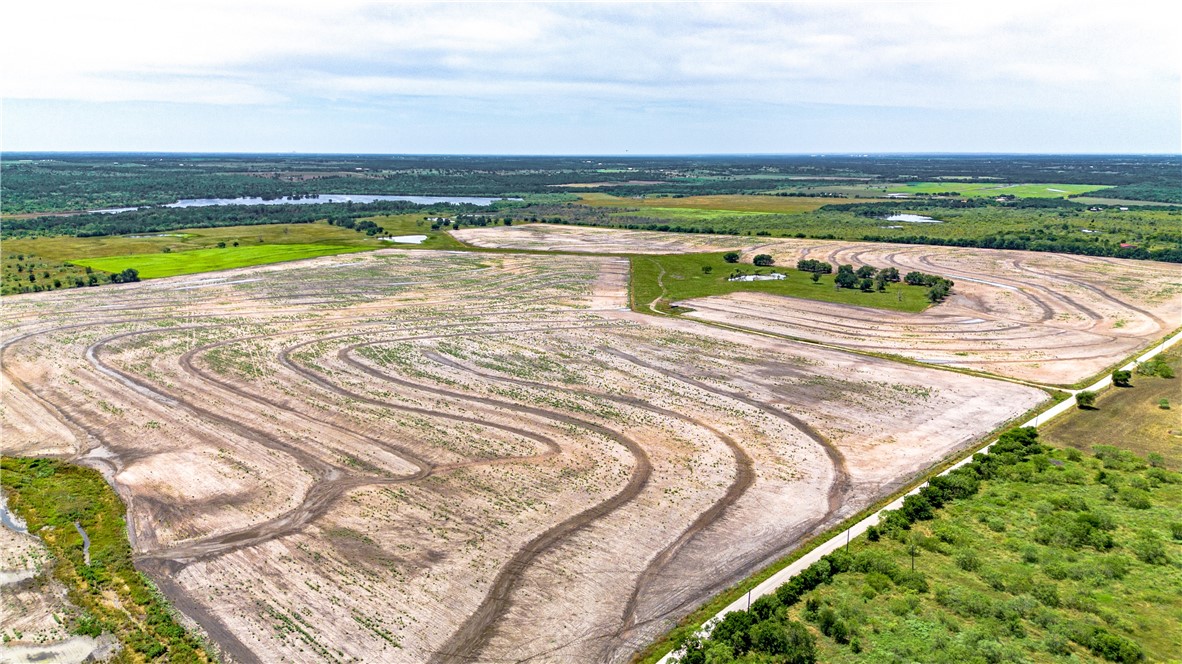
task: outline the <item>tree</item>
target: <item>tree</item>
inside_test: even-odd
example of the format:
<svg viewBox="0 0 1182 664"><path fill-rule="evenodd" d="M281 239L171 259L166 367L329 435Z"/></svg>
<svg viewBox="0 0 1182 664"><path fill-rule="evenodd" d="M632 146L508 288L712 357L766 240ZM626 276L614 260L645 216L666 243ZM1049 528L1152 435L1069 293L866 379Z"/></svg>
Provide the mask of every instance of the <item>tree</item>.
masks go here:
<svg viewBox="0 0 1182 664"><path fill-rule="evenodd" d="M949 282L942 280L932 285L927 292L927 299L934 304L943 301L947 296L950 290Z"/></svg>
<svg viewBox="0 0 1182 664"><path fill-rule="evenodd" d="M788 621L783 628L787 639L787 645L783 660L787 664L814 664L816 660L816 650L815 639L812 634L802 623L795 621Z"/></svg>
<svg viewBox="0 0 1182 664"><path fill-rule="evenodd" d="M797 262L797 269L801 271L810 272L817 274L828 274L832 273L833 269L832 265L826 262L810 259L802 259Z"/></svg>
<svg viewBox="0 0 1182 664"><path fill-rule="evenodd" d="M774 265L774 257L768 254L758 254L753 259L753 265L764 267Z"/></svg>
<svg viewBox="0 0 1182 664"><path fill-rule="evenodd" d="M734 251L723 253L723 258L725 262L730 263L737 263L740 258L740 254Z"/></svg>
<svg viewBox="0 0 1182 664"><path fill-rule="evenodd" d="M880 276L882 276L885 281L892 283L898 283L900 280L900 276L896 267L889 267L880 271Z"/></svg>
<svg viewBox="0 0 1182 664"><path fill-rule="evenodd" d="M869 278L863 278L860 283L860 290L864 292L871 292L874 288L874 282Z"/></svg>
<svg viewBox="0 0 1182 664"><path fill-rule="evenodd" d="M1081 409L1090 409L1094 408L1096 397L1096 393L1091 391L1084 390L1079 392L1075 395L1077 406Z"/></svg>
<svg viewBox="0 0 1182 664"><path fill-rule="evenodd" d="M868 265L864 265L857 269L855 273L859 279L869 279L874 277L877 272L877 269Z"/></svg>
<svg viewBox="0 0 1182 664"><path fill-rule="evenodd" d="M838 268L834 281L838 288L852 288L856 287L858 283L858 279L851 265L843 265Z"/></svg>
<svg viewBox="0 0 1182 664"><path fill-rule="evenodd" d="M1131 386L1131 382L1132 372L1127 370L1115 370L1111 376L1113 384L1120 387L1127 387Z"/></svg>
<svg viewBox="0 0 1182 664"><path fill-rule="evenodd" d="M812 272L811 277L812 282L814 283L818 283L822 275L818 272Z"/></svg>

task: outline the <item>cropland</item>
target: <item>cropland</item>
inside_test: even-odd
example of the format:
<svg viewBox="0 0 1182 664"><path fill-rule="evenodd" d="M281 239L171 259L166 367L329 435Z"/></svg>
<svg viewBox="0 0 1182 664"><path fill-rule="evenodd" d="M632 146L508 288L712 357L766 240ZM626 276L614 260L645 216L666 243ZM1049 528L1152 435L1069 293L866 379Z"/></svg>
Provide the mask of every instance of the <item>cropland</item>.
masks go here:
<svg viewBox="0 0 1182 664"><path fill-rule="evenodd" d="M955 281L952 297L940 305L915 312L882 310L758 292L744 292L672 302L693 318L868 352L903 356L924 363L970 369L1045 384L1071 385L1093 376L1177 327L1182 309L1182 272L1173 264L1031 252L814 240L776 239L753 245L751 237L656 233L551 225L463 230L458 236L473 245L524 248L555 247L601 253L667 253L740 248L747 267L755 254L767 254L795 275L788 278L810 289L805 274L790 269L802 258L839 264L935 273Z"/></svg>
<svg viewBox="0 0 1182 664"><path fill-rule="evenodd" d="M61 457L102 470L125 503L134 558L176 608L196 622L228 660L451 661L521 659L622 661L714 593L791 550L795 543L880 499L933 464L1045 400L1035 388L708 327L690 320L639 315L626 309L627 261L619 258L385 250L102 288L24 295L6 300L3 413L5 455Z"/></svg>

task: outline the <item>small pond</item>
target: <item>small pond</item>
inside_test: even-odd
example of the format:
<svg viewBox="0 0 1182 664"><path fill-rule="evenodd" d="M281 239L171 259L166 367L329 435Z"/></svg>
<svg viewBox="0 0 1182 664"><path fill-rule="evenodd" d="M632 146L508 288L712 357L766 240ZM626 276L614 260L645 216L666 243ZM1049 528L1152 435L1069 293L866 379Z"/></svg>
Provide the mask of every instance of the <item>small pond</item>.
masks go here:
<svg viewBox="0 0 1182 664"><path fill-rule="evenodd" d="M886 217L886 221L897 221L913 223L944 223L940 220L921 215L909 214L903 213L905 214L896 214Z"/></svg>

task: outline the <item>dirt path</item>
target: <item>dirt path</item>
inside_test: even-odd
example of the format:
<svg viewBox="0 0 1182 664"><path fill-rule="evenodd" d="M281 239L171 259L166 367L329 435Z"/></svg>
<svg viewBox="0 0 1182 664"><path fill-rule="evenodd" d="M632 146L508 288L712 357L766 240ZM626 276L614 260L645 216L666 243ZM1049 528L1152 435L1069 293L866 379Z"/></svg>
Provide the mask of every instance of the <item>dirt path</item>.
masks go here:
<svg viewBox="0 0 1182 664"><path fill-rule="evenodd" d="M492 381L508 383L548 391L557 391L595 398L601 398L683 421L706 430L723 442L732 454L736 467L735 476L724 495L702 513L676 538L650 560L633 585L633 589L623 611L621 624L614 635L618 640L638 625L637 610L640 596L660 572L690 540L720 517L725 510L740 499L754 482L755 476L752 458L733 438L702 420L651 404L638 398L577 389L496 375L474 369L434 352L427 352L425 357L440 364L473 374Z"/></svg>

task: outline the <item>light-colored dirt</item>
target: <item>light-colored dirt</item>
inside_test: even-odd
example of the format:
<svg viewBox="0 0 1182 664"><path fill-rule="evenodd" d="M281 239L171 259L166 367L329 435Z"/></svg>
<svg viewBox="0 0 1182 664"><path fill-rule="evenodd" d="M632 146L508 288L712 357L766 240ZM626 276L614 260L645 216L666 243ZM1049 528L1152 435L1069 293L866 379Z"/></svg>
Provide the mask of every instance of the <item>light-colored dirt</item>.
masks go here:
<svg viewBox="0 0 1182 664"><path fill-rule="evenodd" d="M1031 388L704 326L692 320L641 316L625 309L626 261L617 258L390 250L137 284L4 299L4 453L51 453L102 468L127 502L137 560L181 611L199 623L232 661L620 661L714 593L1041 401L1045 395Z"/></svg>
<svg viewBox="0 0 1182 664"><path fill-rule="evenodd" d="M744 248L744 262L759 252L773 255L778 265L793 266L803 257L841 264L933 273L955 280L954 294L945 302L916 315L748 292L678 302L694 310L689 316L858 350L901 355L932 364L962 367L1045 384L1066 385L1081 381L1113 365L1182 325L1182 266L1175 264L1034 252L833 241L779 239ZM488 240L501 247L541 247L558 244L568 251L609 252L615 250L645 253L710 250L728 243L722 236L656 233L539 224L520 228L471 229L463 239L479 246ZM752 239L736 237L734 246Z"/></svg>
<svg viewBox="0 0 1182 664"><path fill-rule="evenodd" d="M457 239L477 247L522 249L552 251L568 251L613 254L643 253L654 254L743 250L762 244L756 238L724 235L706 235L649 231L622 231L606 228L536 223L463 229L448 231Z"/></svg>

